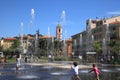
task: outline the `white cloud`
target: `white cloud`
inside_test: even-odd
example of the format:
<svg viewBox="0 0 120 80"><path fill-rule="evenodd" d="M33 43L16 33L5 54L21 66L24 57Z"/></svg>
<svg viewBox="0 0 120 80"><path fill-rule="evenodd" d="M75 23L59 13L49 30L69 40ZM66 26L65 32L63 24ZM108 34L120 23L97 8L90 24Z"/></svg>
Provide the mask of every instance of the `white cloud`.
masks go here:
<svg viewBox="0 0 120 80"><path fill-rule="evenodd" d="M111 12L106 13L108 14L115 15L120 15L120 11L115 11Z"/></svg>

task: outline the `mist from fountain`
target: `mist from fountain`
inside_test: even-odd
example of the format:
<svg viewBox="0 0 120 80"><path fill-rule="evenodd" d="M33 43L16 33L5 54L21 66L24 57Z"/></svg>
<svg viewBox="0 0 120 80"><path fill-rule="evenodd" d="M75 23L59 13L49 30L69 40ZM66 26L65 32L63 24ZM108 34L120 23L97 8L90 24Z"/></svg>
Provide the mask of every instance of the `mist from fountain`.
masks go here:
<svg viewBox="0 0 120 80"><path fill-rule="evenodd" d="M82 47L83 43L83 38L81 33L80 35L80 47Z"/></svg>
<svg viewBox="0 0 120 80"><path fill-rule="evenodd" d="M92 43L94 43L94 35L92 35Z"/></svg>
<svg viewBox="0 0 120 80"><path fill-rule="evenodd" d="M108 41L110 41L110 37L109 24L106 24L106 31L105 38L103 38L102 45L102 49L103 53L102 54L104 58L104 59L108 59L107 58L110 54L107 44ZM107 57L105 56L108 55Z"/></svg>
<svg viewBox="0 0 120 80"><path fill-rule="evenodd" d="M21 25L21 27L20 40L20 53L23 53L24 49L23 51L23 23L22 21L20 27Z"/></svg>
<svg viewBox="0 0 120 80"><path fill-rule="evenodd" d="M106 39L104 38L102 42L102 49L103 53L102 54L105 59L106 57L107 50L106 43Z"/></svg>
<svg viewBox="0 0 120 80"><path fill-rule="evenodd" d="M38 46L38 34L36 32L35 41L35 54L37 54Z"/></svg>
<svg viewBox="0 0 120 80"><path fill-rule="evenodd" d="M76 49L76 39L74 39L73 50L72 55L74 56Z"/></svg>
<svg viewBox="0 0 120 80"><path fill-rule="evenodd" d="M83 38L81 33L80 35L80 44L79 53L80 51L79 55L79 59L82 60L82 59L83 55L82 57L83 53L83 49L82 51L83 47Z"/></svg>
<svg viewBox="0 0 120 80"><path fill-rule="evenodd" d="M65 58L67 55L67 42L66 41L67 31L65 31L63 43L63 52Z"/></svg>
<svg viewBox="0 0 120 80"><path fill-rule="evenodd" d="M110 41L110 33L109 28L109 24L106 24L106 33L105 37L107 41Z"/></svg>
<svg viewBox="0 0 120 80"><path fill-rule="evenodd" d="M92 31L91 27L92 23L90 18L88 21L87 29L87 33L86 44L86 51L88 52L92 50Z"/></svg>

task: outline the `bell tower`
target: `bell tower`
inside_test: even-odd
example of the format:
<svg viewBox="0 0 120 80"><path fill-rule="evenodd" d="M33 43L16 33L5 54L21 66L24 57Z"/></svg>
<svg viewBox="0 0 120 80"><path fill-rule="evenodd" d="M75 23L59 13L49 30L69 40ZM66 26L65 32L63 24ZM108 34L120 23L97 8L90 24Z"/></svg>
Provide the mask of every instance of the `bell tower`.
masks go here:
<svg viewBox="0 0 120 80"><path fill-rule="evenodd" d="M62 28L59 22L58 25L56 27L56 36L57 40L61 41L62 39Z"/></svg>

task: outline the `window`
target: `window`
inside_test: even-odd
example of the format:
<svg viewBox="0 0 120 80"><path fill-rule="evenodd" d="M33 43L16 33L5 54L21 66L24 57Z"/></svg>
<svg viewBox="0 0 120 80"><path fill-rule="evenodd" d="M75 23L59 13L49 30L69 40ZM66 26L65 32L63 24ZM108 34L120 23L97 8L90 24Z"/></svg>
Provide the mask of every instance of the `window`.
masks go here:
<svg viewBox="0 0 120 80"><path fill-rule="evenodd" d="M113 25L112 30L116 30L116 27L114 26Z"/></svg>
<svg viewBox="0 0 120 80"><path fill-rule="evenodd" d="M100 31L101 33L102 29L100 26Z"/></svg>
<svg viewBox="0 0 120 80"><path fill-rule="evenodd" d="M106 23L106 20L104 20L104 23Z"/></svg>
<svg viewBox="0 0 120 80"><path fill-rule="evenodd" d="M111 33L111 39L116 39L117 37L117 36L116 32L112 32L114 33Z"/></svg>
<svg viewBox="0 0 120 80"><path fill-rule="evenodd" d="M59 31L60 32L61 32L60 28Z"/></svg>

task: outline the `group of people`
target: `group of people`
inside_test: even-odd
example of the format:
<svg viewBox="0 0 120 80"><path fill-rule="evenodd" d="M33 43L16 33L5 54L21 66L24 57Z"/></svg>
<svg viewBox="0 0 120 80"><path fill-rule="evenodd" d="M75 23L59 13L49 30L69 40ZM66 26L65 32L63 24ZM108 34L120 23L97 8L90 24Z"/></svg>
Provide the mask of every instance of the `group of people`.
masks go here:
<svg viewBox="0 0 120 80"><path fill-rule="evenodd" d="M79 71L78 63L77 62L73 62L73 65L71 65L71 69L72 75L71 80L80 80L79 74L78 69ZM93 71L95 74L95 80L99 80L99 76L100 72L96 65L94 64L93 63L93 68L87 73L89 73ZM20 54L19 56L18 54L16 57L16 70L18 70L20 66L21 58Z"/></svg>
<svg viewBox="0 0 120 80"><path fill-rule="evenodd" d="M71 65L71 71L72 73L71 80L80 80L79 74L78 69L79 71L78 63L77 62L73 62L73 65ZM100 80L99 77L100 72L96 65L94 64L93 63L93 68L87 73L89 73L93 71L95 74L95 80ZM16 57L16 70L18 70L20 66L21 58L20 54L19 56L18 54Z"/></svg>
<svg viewBox="0 0 120 80"><path fill-rule="evenodd" d="M73 65L71 65L72 75L71 80L80 80L78 69L80 69L78 67L78 63L77 62L73 62ZM95 80L100 80L99 77L100 71L97 67L96 64L93 64L93 68L87 73L89 73L93 71L95 74Z"/></svg>
<svg viewBox="0 0 120 80"><path fill-rule="evenodd" d="M21 62L21 58L20 54L17 54L16 57L16 70L18 70L20 66ZM6 61L5 57L2 57L0 61L1 61L1 64L3 68Z"/></svg>
<svg viewBox="0 0 120 80"><path fill-rule="evenodd" d="M72 66L71 64L71 69L72 75L71 80L80 80L79 74L78 69L79 71L78 63L77 62L73 62ZM95 74L95 80L100 80L99 77L100 71L97 67L96 64L93 64L93 68L87 73L89 73L93 71ZM21 63L21 57L18 53L18 55L16 55L16 70L17 72L19 68ZM5 59L6 58L2 58L1 61L2 65L4 65ZM25 60L26 60L26 59L25 58Z"/></svg>

